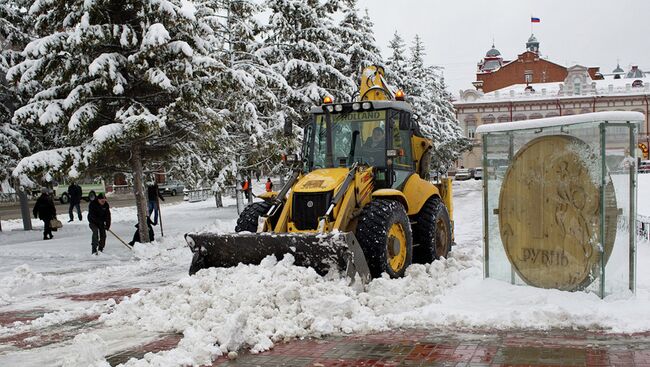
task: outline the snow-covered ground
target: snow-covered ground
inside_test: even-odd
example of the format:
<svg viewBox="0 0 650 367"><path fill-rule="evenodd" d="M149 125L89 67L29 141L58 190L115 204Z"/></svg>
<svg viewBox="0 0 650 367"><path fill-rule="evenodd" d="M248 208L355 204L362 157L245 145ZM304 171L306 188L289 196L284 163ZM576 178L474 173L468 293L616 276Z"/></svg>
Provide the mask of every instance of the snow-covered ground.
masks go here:
<svg viewBox="0 0 650 367"><path fill-rule="evenodd" d="M650 260L650 243L639 243L637 294L625 293L612 295L603 300L590 293L572 293L519 286L484 278L482 274L481 181L455 183L456 246L448 259L431 264L411 266L403 279L376 279L364 288L335 276L321 277L310 269L293 266L290 255L279 261L269 257L261 265L205 270L192 277L186 275L191 256L182 237L184 232L205 229L230 232L236 221L236 208L215 209L213 201L163 206L165 237L151 245L137 245L133 254L110 236L105 254L96 258L90 255L90 232L85 224L75 222L63 228L52 241L40 241L40 232L13 231L0 233L0 312L29 309L51 310L33 321L17 322L0 328L0 338L37 331L86 316L101 314L95 326L66 341L27 350L0 346L0 365L23 365L106 366L105 356L148 341L163 333L182 333L183 337L177 347L168 351L147 354L144 359L127 361L126 366L178 366L206 364L221 354L242 348L260 351L272 348L274 343L294 338L379 331L396 328L440 328L487 329L528 328L532 329L571 328L601 329L611 332L650 331L650 270L646 265ZM81 302L59 297L63 294L82 294L124 288L142 289L117 305L114 300ZM134 208L114 210L114 230L127 239L133 232ZM640 208L650 186L649 178L641 180Z"/></svg>

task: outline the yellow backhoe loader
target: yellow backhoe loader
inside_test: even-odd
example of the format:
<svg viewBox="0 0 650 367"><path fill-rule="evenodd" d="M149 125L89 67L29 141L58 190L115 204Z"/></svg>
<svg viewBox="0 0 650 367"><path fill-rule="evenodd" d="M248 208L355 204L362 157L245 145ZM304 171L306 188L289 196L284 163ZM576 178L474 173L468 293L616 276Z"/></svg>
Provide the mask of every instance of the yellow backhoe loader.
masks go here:
<svg viewBox="0 0 650 367"><path fill-rule="evenodd" d="M338 104L326 97L323 105L312 108L310 122L304 130L304 144L300 160L296 155L288 155L285 161L293 167L293 174L279 192L266 193L260 196L264 201L251 204L245 208L238 219L234 234L189 233L185 236L194 255L190 269L190 275L203 268L235 266L239 263L255 264L272 254L279 258L288 253L294 256L296 265L312 267L321 275L331 271L342 271L352 278L357 274L365 281L385 273L392 277L401 277L412 262L428 263L440 257L447 257L453 242L453 214L451 180L446 178L433 183L429 181L429 163L433 146L431 141L423 137L412 117L413 112L400 90L393 94L384 81L384 70L376 65L364 69L358 101Z"/></svg>

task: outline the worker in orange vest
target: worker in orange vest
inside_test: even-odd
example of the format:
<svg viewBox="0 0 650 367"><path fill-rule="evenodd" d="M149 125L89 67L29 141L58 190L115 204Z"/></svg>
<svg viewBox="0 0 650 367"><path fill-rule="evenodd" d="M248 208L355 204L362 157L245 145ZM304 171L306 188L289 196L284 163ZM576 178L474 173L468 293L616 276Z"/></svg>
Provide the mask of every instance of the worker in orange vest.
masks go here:
<svg viewBox="0 0 650 367"><path fill-rule="evenodd" d="M273 183L272 183L270 178L267 178L266 187L266 191L268 192L272 192L273 187Z"/></svg>
<svg viewBox="0 0 650 367"><path fill-rule="evenodd" d="M245 177L247 178L242 182L242 192L243 190L245 197L250 201L248 202L252 202L252 193L251 180L249 177Z"/></svg>

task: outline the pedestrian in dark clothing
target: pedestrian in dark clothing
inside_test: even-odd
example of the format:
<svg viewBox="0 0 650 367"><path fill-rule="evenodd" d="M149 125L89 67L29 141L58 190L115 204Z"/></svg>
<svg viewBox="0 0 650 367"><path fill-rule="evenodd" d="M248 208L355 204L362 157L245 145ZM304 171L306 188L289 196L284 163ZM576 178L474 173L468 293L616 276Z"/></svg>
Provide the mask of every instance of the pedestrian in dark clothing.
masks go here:
<svg viewBox="0 0 650 367"><path fill-rule="evenodd" d="M105 246L106 238L106 230L110 229L111 219L110 208L103 193L99 193L93 201L89 205L88 216L89 226L92 231L92 240L91 244L92 248L92 254L98 255L97 251L102 252Z"/></svg>
<svg viewBox="0 0 650 367"><path fill-rule="evenodd" d="M51 223L51 220L56 218L56 209L52 199L49 194L49 190L46 188L41 189L41 194L37 200L33 209L33 213L34 217L42 220L44 224L44 228L43 239L48 240L53 238Z"/></svg>
<svg viewBox="0 0 650 367"><path fill-rule="evenodd" d="M133 247L136 242L141 242L140 234L139 229L139 223L135 224L136 229L132 241L129 242L129 245ZM153 222L151 221L149 216L147 216L147 225L149 232L149 237L150 241L154 241L154 231L152 226Z"/></svg>
<svg viewBox="0 0 650 367"><path fill-rule="evenodd" d="M82 216L80 206L82 195L82 190L80 186L73 182L68 188L69 206L69 222L73 222L73 211L75 207L80 221L82 220Z"/></svg>
<svg viewBox="0 0 650 367"><path fill-rule="evenodd" d="M248 191L247 193L249 202L252 202L253 199L252 194L253 196L252 189L252 181L251 177L249 177L247 178L248 186Z"/></svg>
<svg viewBox="0 0 650 367"><path fill-rule="evenodd" d="M157 225L158 221L159 209L159 204L158 199L164 201L164 197L160 193L158 185L154 182L153 184L148 186L147 190L148 204L148 215L151 216L151 213L154 212L154 216L153 225Z"/></svg>

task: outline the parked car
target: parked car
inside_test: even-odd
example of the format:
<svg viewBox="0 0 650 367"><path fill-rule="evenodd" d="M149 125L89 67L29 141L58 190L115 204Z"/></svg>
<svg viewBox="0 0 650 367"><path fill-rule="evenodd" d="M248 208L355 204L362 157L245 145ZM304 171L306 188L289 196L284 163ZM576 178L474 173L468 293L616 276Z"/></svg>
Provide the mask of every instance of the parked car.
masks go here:
<svg viewBox="0 0 650 367"><path fill-rule="evenodd" d="M650 160L645 160L640 162L638 169L638 173L650 173Z"/></svg>
<svg viewBox="0 0 650 367"><path fill-rule="evenodd" d="M175 196L182 193L185 187L184 184L178 181L169 181L167 182L159 185L159 191L162 195L166 195Z"/></svg>
<svg viewBox="0 0 650 367"><path fill-rule="evenodd" d="M105 193L105 184L103 180L96 182L91 181L93 180L85 181L76 182L81 187L82 193L82 198L86 201L90 201L94 199L97 193ZM64 181L53 186L54 198L58 200L63 204L69 203L70 197L67 192L68 186L71 184Z"/></svg>
<svg viewBox="0 0 650 367"><path fill-rule="evenodd" d="M455 175L454 178L455 180L459 181L463 180L467 180L471 178L471 173L469 169L462 168L457 170Z"/></svg>
<svg viewBox="0 0 650 367"><path fill-rule="evenodd" d="M474 171L473 176L475 180L481 180L483 177L483 169L479 167L477 168L475 168Z"/></svg>

